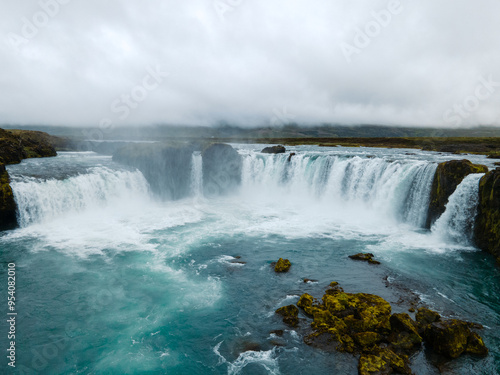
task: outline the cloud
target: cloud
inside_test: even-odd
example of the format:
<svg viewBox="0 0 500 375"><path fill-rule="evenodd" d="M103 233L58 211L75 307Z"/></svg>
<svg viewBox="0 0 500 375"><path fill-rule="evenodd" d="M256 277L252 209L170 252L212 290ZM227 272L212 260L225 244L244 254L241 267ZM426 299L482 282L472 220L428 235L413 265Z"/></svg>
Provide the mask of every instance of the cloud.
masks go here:
<svg viewBox="0 0 500 375"><path fill-rule="evenodd" d="M0 18L0 85L0 123L72 125L92 126L107 118L115 124L148 124L163 123L208 125L222 121L239 125L275 125L276 111L284 112L296 122L308 124L324 123L453 126L500 125L500 69L499 65L500 25L497 21L500 5L496 0L455 0L408 2L369 0L346 2L291 0L192 0L188 2L151 0L146 2L110 0L104 2L73 0L42 0L38 1L5 2ZM149 70L159 66L168 76L154 88L141 89ZM482 78L494 82L491 95L475 95ZM116 110L116 101L130 108L127 116Z"/></svg>

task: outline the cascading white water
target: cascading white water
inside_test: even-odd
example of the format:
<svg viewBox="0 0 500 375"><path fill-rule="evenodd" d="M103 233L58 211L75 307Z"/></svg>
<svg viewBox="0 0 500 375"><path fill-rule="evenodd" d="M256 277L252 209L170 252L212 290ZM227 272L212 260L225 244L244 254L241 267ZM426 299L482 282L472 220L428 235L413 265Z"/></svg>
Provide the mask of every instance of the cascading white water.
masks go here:
<svg viewBox="0 0 500 375"><path fill-rule="evenodd" d="M196 197L201 197L203 194L203 180L202 161L202 157L200 152L194 152L192 156L191 182L191 190L192 194Z"/></svg>
<svg viewBox="0 0 500 375"><path fill-rule="evenodd" d="M148 195L148 183L139 171L132 172L126 171L115 171L105 167L95 167L88 173L61 180L55 179L43 180L27 177L20 181L12 182L13 191L18 208L18 219L20 227L25 227L33 223L40 222L46 219L55 218L69 212L76 212L84 210L90 207L100 207L108 204L115 199L124 202Z"/></svg>
<svg viewBox="0 0 500 375"><path fill-rule="evenodd" d="M474 221L477 214L479 185L479 181L484 174L472 174L465 177L464 179L449 198L445 211L432 227L432 232L441 237L461 244L471 244L473 233Z"/></svg>
<svg viewBox="0 0 500 375"><path fill-rule="evenodd" d="M343 205L362 206L382 217L389 217L421 228L426 219L430 190L437 164L423 161L393 161L377 158L348 157L324 154L302 154L293 156L288 162L288 155L278 155L270 156L251 153L245 155L242 176L243 188L249 193L259 191L261 194L266 191L280 191L298 199L311 196L322 201L331 209Z"/></svg>

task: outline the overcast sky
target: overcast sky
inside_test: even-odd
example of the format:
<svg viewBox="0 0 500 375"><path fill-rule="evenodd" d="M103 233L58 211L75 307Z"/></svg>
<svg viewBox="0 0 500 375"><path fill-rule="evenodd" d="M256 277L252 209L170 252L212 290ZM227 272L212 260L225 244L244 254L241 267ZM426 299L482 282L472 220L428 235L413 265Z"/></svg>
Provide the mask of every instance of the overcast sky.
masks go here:
<svg viewBox="0 0 500 375"><path fill-rule="evenodd" d="M500 125L500 0L385 1L373 0L344 1L322 0L99 0L2 0L0 7L0 123L74 125L175 123L208 125L222 121L239 125L277 125L291 121L313 124L321 123L455 126Z"/></svg>

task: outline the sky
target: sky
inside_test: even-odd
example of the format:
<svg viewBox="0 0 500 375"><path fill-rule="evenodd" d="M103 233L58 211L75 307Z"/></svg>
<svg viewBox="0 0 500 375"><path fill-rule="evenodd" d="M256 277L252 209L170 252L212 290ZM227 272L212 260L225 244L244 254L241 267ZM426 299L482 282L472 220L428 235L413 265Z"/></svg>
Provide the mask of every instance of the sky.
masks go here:
<svg viewBox="0 0 500 375"><path fill-rule="evenodd" d="M0 6L0 124L91 126L147 125L156 124L208 125L223 123L244 126L277 126L293 122L301 124L379 124L399 126L469 127L479 125L500 125L500 2L496 0L385 1L373 0L336 1L330 0L48 0L3 0Z"/></svg>

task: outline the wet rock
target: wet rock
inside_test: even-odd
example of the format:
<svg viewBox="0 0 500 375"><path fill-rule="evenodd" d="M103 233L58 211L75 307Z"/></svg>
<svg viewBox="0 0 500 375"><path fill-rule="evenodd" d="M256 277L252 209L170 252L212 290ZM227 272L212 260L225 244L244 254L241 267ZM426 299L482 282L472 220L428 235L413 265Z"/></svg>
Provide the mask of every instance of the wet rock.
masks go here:
<svg viewBox="0 0 500 375"><path fill-rule="evenodd" d="M428 326L433 323L441 320L441 316L436 312L426 308L419 308L416 315L416 319L418 328L419 335L423 335Z"/></svg>
<svg viewBox="0 0 500 375"><path fill-rule="evenodd" d="M261 152L262 153L277 154L286 152L286 148L284 146L280 145L276 145L276 146L265 147Z"/></svg>
<svg viewBox="0 0 500 375"><path fill-rule="evenodd" d="M275 312L283 317L283 322L288 325L292 327L296 327L298 324L298 312L299 312L298 308L294 305L290 305L279 308Z"/></svg>
<svg viewBox="0 0 500 375"><path fill-rule="evenodd" d="M10 184L10 178L4 164L0 164L0 230L14 229L17 225L16 211L17 207L12 190Z"/></svg>
<svg viewBox="0 0 500 375"><path fill-rule="evenodd" d="M374 255L371 253L357 253L359 254L350 255L349 258L354 260L365 261L366 261L371 264L375 264L377 265L381 263L373 259Z"/></svg>
<svg viewBox="0 0 500 375"><path fill-rule="evenodd" d="M476 245L483 250L495 256L500 263L500 168L489 172L481 178L479 185L479 199L478 212L476 218L474 230L474 237Z"/></svg>
<svg viewBox="0 0 500 375"><path fill-rule="evenodd" d="M488 354L488 350L484 343L482 339L477 333L473 332L470 333L467 343L466 353L478 356L485 356Z"/></svg>
<svg viewBox="0 0 500 375"><path fill-rule="evenodd" d="M295 152L291 152L289 155L288 159L286 160L289 162L291 161L292 157L296 155L296 154Z"/></svg>
<svg viewBox="0 0 500 375"><path fill-rule="evenodd" d="M452 358L458 358L467 348L468 340L471 333L467 323L454 319L451 320L431 323L429 327L425 332L426 342L431 346L434 352Z"/></svg>
<svg viewBox="0 0 500 375"><path fill-rule="evenodd" d="M394 314L390 317L391 333L389 339L393 347L401 351L410 351L416 346L422 344L422 338L419 334L417 330L417 324L412 320L408 314Z"/></svg>
<svg viewBox="0 0 500 375"><path fill-rule="evenodd" d="M211 196L224 195L235 191L241 183L242 161L241 155L230 145L217 143L209 146L203 150L202 155L203 185L204 195Z"/></svg>
<svg viewBox="0 0 500 375"><path fill-rule="evenodd" d="M319 281L317 280L305 278L303 280L304 283L315 283Z"/></svg>
<svg viewBox="0 0 500 375"><path fill-rule="evenodd" d="M359 358L358 370L360 375L382 375L396 373L408 375L412 374L408 364L408 358L404 356L399 356L389 349L385 349L373 354L364 354Z"/></svg>
<svg viewBox="0 0 500 375"><path fill-rule="evenodd" d="M314 300L313 296L307 293L304 293L300 298L298 302L297 301L297 306L304 309L308 309L311 308Z"/></svg>
<svg viewBox="0 0 500 375"><path fill-rule="evenodd" d="M430 200L427 219L425 227L430 228L435 221L444 213L446 205L450 196L466 176L473 173L486 173L489 169L483 165L473 164L468 160L454 160L442 163L439 164L436 170L431 190Z"/></svg>
<svg viewBox="0 0 500 375"><path fill-rule="evenodd" d="M283 336L284 332L283 330L274 330L270 331L270 334L274 334L279 337Z"/></svg>
<svg viewBox="0 0 500 375"><path fill-rule="evenodd" d="M274 268L275 272L280 273L288 272L291 266L291 262L287 259L279 258L279 259Z"/></svg>

